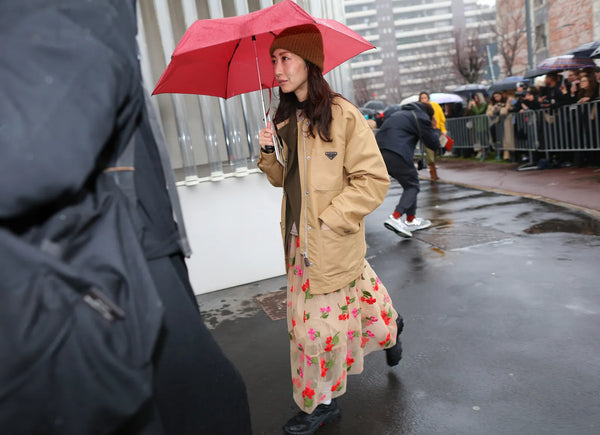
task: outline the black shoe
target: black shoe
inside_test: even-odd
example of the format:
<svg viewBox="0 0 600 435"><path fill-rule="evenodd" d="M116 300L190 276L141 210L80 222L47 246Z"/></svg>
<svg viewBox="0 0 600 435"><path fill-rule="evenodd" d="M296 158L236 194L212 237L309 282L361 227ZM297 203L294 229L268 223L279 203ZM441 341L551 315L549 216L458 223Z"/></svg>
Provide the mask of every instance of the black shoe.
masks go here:
<svg viewBox="0 0 600 435"><path fill-rule="evenodd" d="M393 347L385 349L386 354L386 358L387 364L391 367L396 366L402 358L402 346L399 337L403 329L404 325L403 319L399 314L396 320L397 328L397 332L396 343Z"/></svg>
<svg viewBox="0 0 600 435"><path fill-rule="evenodd" d="M399 337L403 330L404 326L404 322L402 317L398 314L397 321L396 319L397 329L397 337Z"/></svg>
<svg viewBox="0 0 600 435"><path fill-rule="evenodd" d="M302 411L300 412L286 423L283 427L284 433L291 435L311 435L324 424L336 421L342 416L335 399L333 399L330 405L320 404L310 415Z"/></svg>

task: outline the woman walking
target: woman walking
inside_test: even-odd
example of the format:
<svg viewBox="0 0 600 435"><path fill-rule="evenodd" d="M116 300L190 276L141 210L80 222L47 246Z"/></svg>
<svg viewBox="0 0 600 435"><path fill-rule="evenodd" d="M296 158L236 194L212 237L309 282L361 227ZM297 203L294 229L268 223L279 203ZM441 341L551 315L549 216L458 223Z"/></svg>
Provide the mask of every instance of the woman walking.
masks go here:
<svg viewBox="0 0 600 435"><path fill-rule="evenodd" d="M365 355L375 350L386 349L388 365L397 365L401 357L401 348L397 336L402 328L402 320L395 311L387 291L365 259L366 248L364 218L384 200L390 181L371 129L355 106L331 89L322 76L324 58L321 34L313 24L287 28L276 37L270 48L275 76L280 87L280 102L274 117L275 129L267 128L261 130L259 137L261 152L258 165L274 187L283 187L282 214L282 235L285 244L287 275L287 323L290 340L291 370L294 399L301 411L283 426L287 434L312 434L323 424L336 420L341 415L335 399L346 391L347 375L361 373ZM279 163L274 152L273 135L282 142L284 165Z"/></svg>

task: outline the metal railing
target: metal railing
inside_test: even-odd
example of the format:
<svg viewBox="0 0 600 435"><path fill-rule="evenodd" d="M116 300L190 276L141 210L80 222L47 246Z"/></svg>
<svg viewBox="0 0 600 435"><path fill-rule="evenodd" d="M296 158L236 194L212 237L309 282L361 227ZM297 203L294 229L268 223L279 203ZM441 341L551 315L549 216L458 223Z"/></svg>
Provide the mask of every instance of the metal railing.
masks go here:
<svg viewBox="0 0 600 435"><path fill-rule="evenodd" d="M551 153L562 152L577 152L600 151L600 101L576 104L553 109L530 110L491 117L484 115L451 118L446 121L447 132L454 140L453 154L458 155L471 155L476 153L483 159L493 153L499 158L506 157L506 153L521 152L529 155L529 161L533 161L533 153L540 153L549 160Z"/></svg>

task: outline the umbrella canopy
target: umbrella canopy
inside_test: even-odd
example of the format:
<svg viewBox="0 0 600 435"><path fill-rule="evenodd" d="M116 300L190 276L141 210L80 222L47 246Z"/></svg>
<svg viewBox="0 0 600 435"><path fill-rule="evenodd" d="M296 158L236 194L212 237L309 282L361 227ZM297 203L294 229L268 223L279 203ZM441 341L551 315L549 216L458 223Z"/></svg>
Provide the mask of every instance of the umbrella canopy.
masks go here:
<svg viewBox="0 0 600 435"><path fill-rule="evenodd" d="M234 17L195 21L185 33L175 49L169 64L156 85L153 94L166 93L177 93L207 95L226 98L245 93L276 86L269 50L271 44L276 35L288 27L305 24L313 24L321 31L324 47L324 74L349 59L366 50L374 48L372 44L344 25L334 20L314 18L291 0L285 0L272 6L252 13Z"/></svg>
<svg viewBox="0 0 600 435"><path fill-rule="evenodd" d="M525 79L529 79L534 78L545 74L549 71L536 68L535 69L527 71L524 75L523 78Z"/></svg>
<svg viewBox="0 0 600 435"><path fill-rule="evenodd" d="M418 94L414 94L401 100L401 101L399 104L399 106L405 105L411 103L420 101L419 100L419 96Z"/></svg>
<svg viewBox="0 0 600 435"><path fill-rule="evenodd" d="M590 55L591 58L600 58L600 47L599 47L595 49Z"/></svg>
<svg viewBox="0 0 600 435"><path fill-rule="evenodd" d="M600 40L597 40L583 44L579 46L574 49L567 52L566 54L571 55L578 57L590 57L596 50L600 49Z"/></svg>
<svg viewBox="0 0 600 435"><path fill-rule="evenodd" d="M452 103L456 103L463 102L463 98L457 94L445 93L432 93L429 95L430 101L435 102L439 104ZM400 106L419 101L419 94L415 94L410 96L403 99L398 105Z"/></svg>
<svg viewBox="0 0 600 435"><path fill-rule="evenodd" d="M518 84L522 83L526 84L529 80L523 76L509 76L497 81L489 87L487 91L490 95L495 92L498 92L511 90L515 90Z"/></svg>
<svg viewBox="0 0 600 435"><path fill-rule="evenodd" d="M537 68L546 72L554 71L558 72L559 71L575 69L579 69L590 66L595 67L596 65L593 59L589 58L577 57L571 54L567 55L564 55L547 58L539 64Z"/></svg>
<svg viewBox="0 0 600 435"><path fill-rule="evenodd" d="M463 98L456 94L450 93L430 93L430 100L439 104L454 103L463 103Z"/></svg>
<svg viewBox="0 0 600 435"><path fill-rule="evenodd" d="M473 83L469 84L461 85L453 90L451 92L465 97L470 98L477 92L486 92L488 87L487 85L479 84L474 84Z"/></svg>

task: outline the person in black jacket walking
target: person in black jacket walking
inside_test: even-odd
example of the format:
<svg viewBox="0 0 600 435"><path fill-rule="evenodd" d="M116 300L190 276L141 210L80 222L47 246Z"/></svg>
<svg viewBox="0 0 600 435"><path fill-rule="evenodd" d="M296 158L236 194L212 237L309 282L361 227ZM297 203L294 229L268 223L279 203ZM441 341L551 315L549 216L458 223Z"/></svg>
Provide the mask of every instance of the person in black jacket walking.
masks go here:
<svg viewBox="0 0 600 435"><path fill-rule="evenodd" d="M413 231L425 229L432 225L429 220L416 217L417 201L417 196L420 190L418 174L413 162L416 145L420 141L427 147L435 151L440 149L439 132L436 128L436 123L432 106L427 103L410 103L391 115L382 125L376 135L376 139L387 167L388 173L402 185L403 191L400 199L393 213L385 222L384 226L402 237L411 238Z"/></svg>

